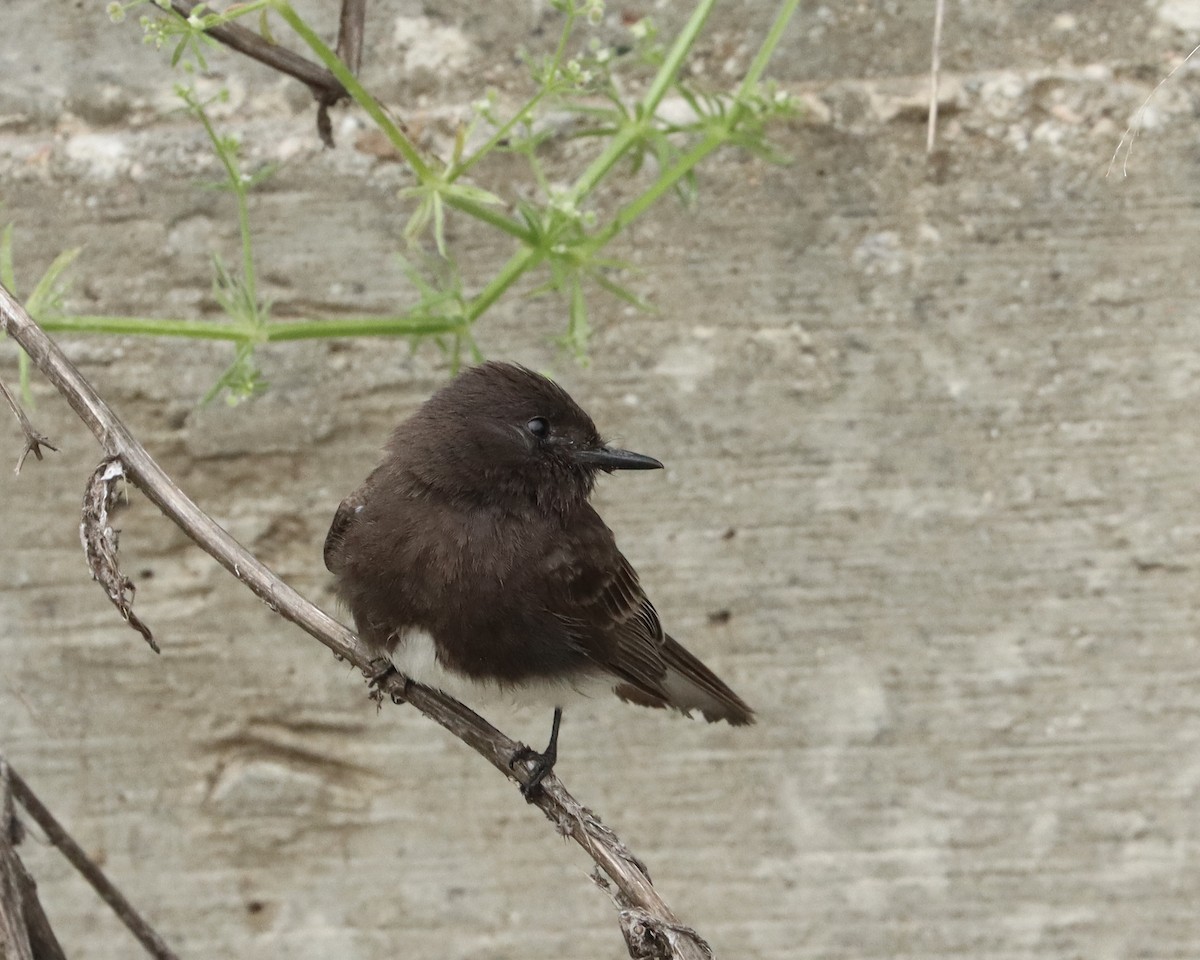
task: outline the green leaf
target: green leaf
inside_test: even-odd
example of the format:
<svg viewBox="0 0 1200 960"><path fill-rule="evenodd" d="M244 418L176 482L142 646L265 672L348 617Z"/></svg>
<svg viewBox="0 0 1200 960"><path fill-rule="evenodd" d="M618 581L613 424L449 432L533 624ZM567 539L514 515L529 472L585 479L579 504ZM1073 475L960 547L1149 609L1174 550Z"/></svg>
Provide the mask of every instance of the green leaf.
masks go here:
<svg viewBox="0 0 1200 960"><path fill-rule="evenodd" d="M44 311L57 309L61 298L61 290L56 290L56 284L63 273L80 253L82 248L74 248L60 253L46 270L29 296L26 302L26 309L35 319Z"/></svg>
<svg viewBox="0 0 1200 960"><path fill-rule="evenodd" d="M406 223L404 234L406 242L410 245L414 244L431 222L433 214L434 193L428 192L421 188L414 188L403 192L408 195L420 195L421 199Z"/></svg>
<svg viewBox="0 0 1200 960"><path fill-rule="evenodd" d="M280 168L280 164L275 162L270 162L262 166L254 173L245 179L244 184L245 190L249 191L254 189L274 175Z"/></svg>
<svg viewBox="0 0 1200 960"><path fill-rule="evenodd" d="M434 234L436 249L443 258L447 257L445 237L445 210L443 201L440 193L433 193L433 212Z"/></svg>
<svg viewBox="0 0 1200 960"><path fill-rule="evenodd" d="M575 277L571 285L569 312L569 324L567 333L561 342L571 350L577 361L582 363L587 361L586 351L591 330L588 320L587 304L582 285L578 277Z"/></svg>
<svg viewBox="0 0 1200 960"><path fill-rule="evenodd" d="M596 283L610 293L641 311L646 312L658 312L656 307L638 296L631 291L610 279L602 273L596 272L591 275Z"/></svg>
<svg viewBox="0 0 1200 960"><path fill-rule="evenodd" d="M468 125L459 122L456 129L455 142L452 154L451 169L458 166L462 158L464 152L466 139L469 129Z"/></svg>
<svg viewBox="0 0 1200 960"><path fill-rule="evenodd" d="M498 196L477 186L466 184L455 183L445 190L449 194L453 194L464 199L485 205L498 206L503 206L506 202Z"/></svg>
<svg viewBox="0 0 1200 960"><path fill-rule="evenodd" d="M266 390L269 385L253 361L253 345L248 343L238 344L234 360L207 392L200 402L203 407L224 391L226 403L233 406L259 395Z"/></svg>

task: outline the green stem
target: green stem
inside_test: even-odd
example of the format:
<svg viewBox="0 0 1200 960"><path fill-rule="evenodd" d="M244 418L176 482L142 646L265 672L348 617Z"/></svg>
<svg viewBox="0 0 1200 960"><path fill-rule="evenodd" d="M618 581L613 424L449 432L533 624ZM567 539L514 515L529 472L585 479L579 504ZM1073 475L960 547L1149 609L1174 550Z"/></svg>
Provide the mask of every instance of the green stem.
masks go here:
<svg viewBox="0 0 1200 960"><path fill-rule="evenodd" d="M337 79L351 96L371 117L408 164L420 182L426 183L435 178L433 172L420 155L416 147L390 118L380 105L339 58L302 19L287 0L271 0L274 9L302 39Z"/></svg>
<svg viewBox="0 0 1200 960"><path fill-rule="evenodd" d="M593 190L609 171L644 134L654 119L654 115L663 98L678 74L686 57L715 5L716 0L702 0L676 40L639 104L638 117L620 129L607 146L577 180L571 192L571 197L576 203Z"/></svg>
<svg viewBox="0 0 1200 960"><path fill-rule="evenodd" d="M216 12L202 15L199 19L206 31L216 26L221 26L273 5L273 0L254 0L254 2L238 4L233 8L224 12Z"/></svg>
<svg viewBox="0 0 1200 960"><path fill-rule="evenodd" d="M564 11L565 20L554 55L551 60L550 68L546 75L551 84L556 81L578 14L573 5Z"/></svg>
<svg viewBox="0 0 1200 960"><path fill-rule="evenodd" d="M39 320L42 327L49 331L168 336L240 342L257 339L255 331L235 324L190 320L143 317L87 315L65 315Z"/></svg>
<svg viewBox="0 0 1200 960"><path fill-rule="evenodd" d="M119 316L82 315L48 318L40 322L46 330L76 333L100 333L124 335L169 336L196 339L228 341L237 343L382 335L424 335L457 332L462 326L460 319L396 316L334 318L318 320L271 321L261 331L238 325L196 320Z"/></svg>
<svg viewBox="0 0 1200 960"><path fill-rule="evenodd" d="M716 0L703 0L696 9L675 42L641 101L643 117L653 117L662 99L676 78L691 48L696 41L708 17L716 5Z"/></svg>
<svg viewBox="0 0 1200 960"><path fill-rule="evenodd" d="M759 82L788 24L798 8L800 0L785 0L776 17L767 36L751 64L738 90L737 96L739 100L748 95Z"/></svg>
<svg viewBox="0 0 1200 960"><path fill-rule="evenodd" d="M647 210L712 152L727 142L743 112L743 98L751 94L761 78L790 20L798 8L799 0L785 0L735 96L735 104L719 127L709 131L703 140L685 154L671 167L662 173L647 190L619 210L610 223L591 237L587 245L590 252L598 251Z"/></svg>
<svg viewBox="0 0 1200 960"><path fill-rule="evenodd" d="M60 317L45 322L46 329L171 336L251 342L376 335L413 335L448 333L469 337L470 326L525 274L546 260L547 251L533 245L536 239L527 227L486 204L460 193L452 186L537 106L551 88L543 87L470 158L443 174L436 173L376 100L296 12L288 0L255 0L254 7L272 7L308 46L380 128L424 186L438 191L446 203L521 240L523 245L465 308L462 317L365 317L324 320L274 321L254 330L242 325L153 318L88 316ZM619 210L610 223L586 242L589 254L596 253L670 191L706 157L729 140L744 111L742 100L754 92L800 0L785 0L738 90L734 106L721 125L709 129L704 138L657 178L650 188ZM663 98L672 86L717 0L701 0L638 104L637 117L615 131L604 150L577 179L569 195L576 202L587 196L650 128ZM249 293L254 297L254 274L245 186L231 157L217 149L237 196L243 243L243 269ZM552 78L562 64L574 17L566 23L551 65ZM197 112L214 144L219 142L202 108Z"/></svg>
<svg viewBox="0 0 1200 960"><path fill-rule="evenodd" d="M353 317L318 320L284 321L272 321L267 328L267 339L271 341L283 341L360 336L393 336L432 335L459 332L463 326L460 318L392 316L388 317Z"/></svg>
<svg viewBox="0 0 1200 960"><path fill-rule="evenodd" d="M526 272L539 264L545 257L546 251L535 247L527 246L517 251L489 283L466 307L465 318L467 323L472 323L480 316L509 288Z"/></svg>
<svg viewBox="0 0 1200 960"><path fill-rule="evenodd" d="M32 408L34 404L31 386L31 365L29 356L24 349L19 349L18 354L19 382L19 388L22 396Z"/></svg>
<svg viewBox="0 0 1200 960"><path fill-rule="evenodd" d="M526 102L511 118L498 128L488 140L467 158L454 167L446 176L446 181L451 184L489 153L500 141L506 138L511 130L528 115L549 92L548 88L543 87Z"/></svg>
<svg viewBox="0 0 1200 960"><path fill-rule="evenodd" d="M458 194L454 188L438 191L445 203L475 218L491 225L515 237L526 244L532 244L534 240L533 234L527 227L501 212L498 208Z"/></svg>
<svg viewBox="0 0 1200 960"><path fill-rule="evenodd" d="M447 182L452 183L491 151L519 122L525 118L550 91L556 80L578 14L572 9L566 12L566 18L555 52L545 73L547 81L513 116L494 132L488 140L468 158L453 169L447 176Z"/></svg>
<svg viewBox="0 0 1200 960"><path fill-rule="evenodd" d="M728 141L728 131L723 128L719 131L710 133L657 178L649 188L618 211L608 225L588 239L586 246L590 252L599 251L631 223L644 213L686 176L707 156Z"/></svg>
<svg viewBox="0 0 1200 960"><path fill-rule="evenodd" d="M248 302L257 306L256 276L246 188L239 169L232 159L227 148L221 141L199 100L192 98L190 104L201 122L226 172L236 199L242 250L242 277Z"/></svg>
<svg viewBox="0 0 1200 960"><path fill-rule="evenodd" d="M638 120L619 130L602 153L576 181L571 195L577 201L590 192L643 133L677 74L715 4L715 0L704 0L694 12L641 101ZM711 153L727 142L741 112L736 106L719 129L714 130L657 178L654 184L618 212L610 223L587 243L589 253L597 252L659 200ZM473 322L526 272L539 264L545 257L545 252L530 246L517 252L484 290L469 305L466 312L467 323ZM798 6L799 0L785 1L738 91L739 98L750 92L759 81L788 23Z"/></svg>
<svg viewBox="0 0 1200 960"><path fill-rule="evenodd" d="M414 144L410 141L356 77L295 11L287 0L271 0L278 13L303 40L344 87L351 96L368 114L404 159L422 184L437 188L447 204L510 234L527 243L533 240L528 231L519 223L486 205L444 189L446 184L422 157Z"/></svg>

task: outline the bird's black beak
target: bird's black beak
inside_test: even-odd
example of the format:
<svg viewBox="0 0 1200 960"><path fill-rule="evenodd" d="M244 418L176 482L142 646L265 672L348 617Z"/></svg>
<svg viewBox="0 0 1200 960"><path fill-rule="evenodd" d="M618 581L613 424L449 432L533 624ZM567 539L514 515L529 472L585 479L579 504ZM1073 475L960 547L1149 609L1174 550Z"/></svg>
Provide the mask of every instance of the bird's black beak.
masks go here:
<svg viewBox="0 0 1200 960"><path fill-rule="evenodd" d="M655 458L625 450L607 447L589 448L571 450L571 456L576 462L586 466L609 471L621 469L663 469L663 464Z"/></svg>

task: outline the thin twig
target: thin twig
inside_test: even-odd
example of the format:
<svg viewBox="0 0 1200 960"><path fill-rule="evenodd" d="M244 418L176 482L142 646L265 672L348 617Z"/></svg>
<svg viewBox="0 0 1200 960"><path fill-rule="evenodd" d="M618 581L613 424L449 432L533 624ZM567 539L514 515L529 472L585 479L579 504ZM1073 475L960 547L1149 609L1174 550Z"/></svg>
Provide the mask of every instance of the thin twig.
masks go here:
<svg viewBox="0 0 1200 960"><path fill-rule="evenodd" d="M19 475L27 457L31 451L40 462L43 458L41 447L57 452L57 448L43 435L35 429L22 407L0 378L0 391L16 416L25 436L25 446L14 470L15 475Z"/></svg>
<svg viewBox="0 0 1200 960"><path fill-rule="evenodd" d="M311 89L316 97L333 96L335 101L350 96L342 85L327 69L285 47L269 42L253 31L234 23L226 23L206 30L208 35L235 50L271 68L301 81ZM171 9L181 17L187 20L202 0L171 0Z"/></svg>
<svg viewBox="0 0 1200 960"><path fill-rule="evenodd" d="M7 891L15 890L33 960L65 960L65 956L37 895L37 886L14 849L21 841L24 832L15 816L11 779L12 772L4 757L0 754L0 878L0 887ZM12 902L9 896L0 895L0 958L21 957L20 951L11 949L13 942L10 923Z"/></svg>
<svg viewBox="0 0 1200 960"><path fill-rule="evenodd" d="M22 897L29 940L35 960L66 960L65 954L53 930L37 895L37 885L18 857L15 862L17 872L17 880L21 887Z"/></svg>
<svg viewBox="0 0 1200 960"><path fill-rule="evenodd" d="M62 352L1 284L0 287L0 327L16 340L99 440L107 457L121 459L128 477L173 523L274 610L365 673L373 674L373 656L356 636L286 584L219 526L176 486ZM654 888L644 868L619 839L569 793L556 776L549 775L531 799L562 834L572 837L611 879L630 906L644 912L649 921L661 926L677 960L709 960L710 955L699 936L666 936L666 932L687 930ZM383 691L396 701L405 700L467 744L505 775L523 785L529 780L529 764L512 765L520 744L508 738L462 704L437 691L393 675L382 683Z"/></svg>
<svg viewBox="0 0 1200 960"><path fill-rule="evenodd" d="M337 55L347 66L352 74L357 75L360 69L364 34L366 0L343 0L339 22L339 32L336 50ZM332 148L334 144L329 110L342 96L331 94L317 94L318 106L317 126L319 135L326 148Z"/></svg>
<svg viewBox="0 0 1200 960"><path fill-rule="evenodd" d="M157 933L58 822L18 773L9 766L9 773L13 795L19 804L38 825L48 838L93 888L149 953L158 960L178 960L177 956Z"/></svg>
<svg viewBox="0 0 1200 960"><path fill-rule="evenodd" d="M365 28L366 0L343 0L339 25L339 34L336 50L338 56L347 66L352 73L357 75L360 69Z"/></svg>
<svg viewBox="0 0 1200 960"><path fill-rule="evenodd" d="M935 144L938 115L938 104L940 73L940 51L944 13L944 0L936 0L931 60L930 97L927 133L927 154L933 154Z"/></svg>
<svg viewBox="0 0 1200 960"><path fill-rule="evenodd" d="M331 127L328 121L328 107L350 96L345 88L330 71L287 48L267 41L253 31L233 22L209 28L206 33L214 39L247 56L273 69L299 80L308 86L319 104L318 131L323 143L328 147L333 147ZM171 9L180 17L187 19L200 4L202 0L171 0Z"/></svg>
<svg viewBox="0 0 1200 960"><path fill-rule="evenodd" d="M19 879L19 861L14 850L18 829L14 813L11 785L11 769L0 756L0 957L4 960L34 960L27 923L22 885Z"/></svg>
<svg viewBox="0 0 1200 960"><path fill-rule="evenodd" d="M15 815L12 781L14 774L4 757L0 754L0 959L19 960L25 956L23 950L27 948L34 960L65 960L65 956L37 895L37 885L22 863L15 849L25 833Z"/></svg>

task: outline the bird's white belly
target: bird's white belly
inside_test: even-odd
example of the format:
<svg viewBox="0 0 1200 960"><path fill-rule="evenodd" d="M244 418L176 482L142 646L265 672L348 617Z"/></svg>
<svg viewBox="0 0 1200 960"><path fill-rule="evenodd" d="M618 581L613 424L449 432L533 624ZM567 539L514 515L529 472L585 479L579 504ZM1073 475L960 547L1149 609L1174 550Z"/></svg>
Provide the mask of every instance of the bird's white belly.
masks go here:
<svg viewBox="0 0 1200 960"><path fill-rule="evenodd" d="M405 634L391 654L391 662L400 673L421 684L440 690L479 712L499 707L528 706L548 708L559 707L611 693L615 683L614 679L603 675L570 679L544 679L504 685L491 681L481 681L445 667L438 660L434 643L429 634L423 631L413 630Z"/></svg>

